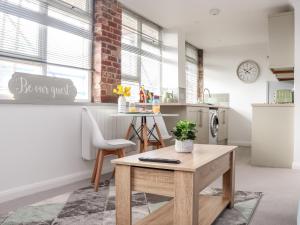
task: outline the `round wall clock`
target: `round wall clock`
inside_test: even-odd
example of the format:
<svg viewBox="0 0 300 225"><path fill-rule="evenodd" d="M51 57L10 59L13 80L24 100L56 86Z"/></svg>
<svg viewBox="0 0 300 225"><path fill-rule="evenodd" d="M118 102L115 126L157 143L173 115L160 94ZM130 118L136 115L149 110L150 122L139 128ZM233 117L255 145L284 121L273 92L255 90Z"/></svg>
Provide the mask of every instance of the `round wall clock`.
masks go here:
<svg viewBox="0 0 300 225"><path fill-rule="evenodd" d="M252 83L256 81L260 73L260 70L258 65L255 61L249 60L243 62L238 66L237 71L237 75L240 80L246 83Z"/></svg>

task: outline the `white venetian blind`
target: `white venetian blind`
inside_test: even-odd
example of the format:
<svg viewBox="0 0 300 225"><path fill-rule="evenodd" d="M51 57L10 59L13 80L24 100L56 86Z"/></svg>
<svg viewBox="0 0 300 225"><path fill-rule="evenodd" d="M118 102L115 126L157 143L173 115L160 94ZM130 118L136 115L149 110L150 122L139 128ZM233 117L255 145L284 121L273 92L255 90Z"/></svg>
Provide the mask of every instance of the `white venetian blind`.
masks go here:
<svg viewBox="0 0 300 225"><path fill-rule="evenodd" d="M11 76L15 72L24 72L42 75L69 78L73 81L78 91L77 100L87 100L90 98L89 93L89 79L91 67L92 41L92 7L91 0L0 0L0 71L1 75L0 84L0 98L11 98L8 90L7 83Z"/></svg>
<svg viewBox="0 0 300 225"><path fill-rule="evenodd" d="M138 100L138 90L140 85L144 85L146 89L157 95L160 95L161 63L161 50L160 31L160 27L130 12L124 10L122 14L122 50L121 61L122 83L132 86L134 91L132 100Z"/></svg>
<svg viewBox="0 0 300 225"><path fill-rule="evenodd" d="M187 43L186 44L186 102L189 103L196 103L198 100L198 52L196 48L191 45Z"/></svg>
<svg viewBox="0 0 300 225"><path fill-rule="evenodd" d="M91 69L91 62L90 51L92 35L92 15L88 8L87 0L64 1L52 0L0 0L0 56L45 63L49 63L57 65L85 69Z"/></svg>

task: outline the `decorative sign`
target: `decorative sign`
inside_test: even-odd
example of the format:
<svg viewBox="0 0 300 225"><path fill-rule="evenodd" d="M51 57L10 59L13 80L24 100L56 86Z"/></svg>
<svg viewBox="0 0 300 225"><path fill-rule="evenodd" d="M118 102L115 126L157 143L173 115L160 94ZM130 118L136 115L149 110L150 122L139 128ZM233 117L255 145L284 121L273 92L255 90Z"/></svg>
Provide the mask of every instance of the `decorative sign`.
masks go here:
<svg viewBox="0 0 300 225"><path fill-rule="evenodd" d="M12 76L8 84L9 90L14 96L15 100L26 102L74 102L75 98L77 94L77 90L73 83L70 79L51 77L40 75L36 75L16 72Z"/></svg>

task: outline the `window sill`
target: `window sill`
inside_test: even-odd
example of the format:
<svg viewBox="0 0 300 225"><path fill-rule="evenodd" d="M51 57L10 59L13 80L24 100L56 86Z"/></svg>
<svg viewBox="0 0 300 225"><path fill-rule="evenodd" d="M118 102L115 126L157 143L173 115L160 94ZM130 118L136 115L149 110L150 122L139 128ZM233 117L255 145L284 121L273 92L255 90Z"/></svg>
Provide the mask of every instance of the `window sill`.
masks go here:
<svg viewBox="0 0 300 225"><path fill-rule="evenodd" d="M3 104L22 105L54 105L71 106L115 106L118 104L114 103L102 103L84 102L60 102L23 102L24 101L20 102L15 100L8 100L0 99L0 105Z"/></svg>

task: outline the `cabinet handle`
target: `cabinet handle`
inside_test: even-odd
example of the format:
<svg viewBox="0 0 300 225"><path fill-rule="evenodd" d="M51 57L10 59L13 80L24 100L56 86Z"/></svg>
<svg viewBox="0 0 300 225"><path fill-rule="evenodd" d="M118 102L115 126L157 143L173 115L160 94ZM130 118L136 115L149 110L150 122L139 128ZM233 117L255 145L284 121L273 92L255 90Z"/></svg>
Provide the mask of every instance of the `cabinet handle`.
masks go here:
<svg viewBox="0 0 300 225"><path fill-rule="evenodd" d="M202 121L202 110L201 110L198 112L199 116L199 127L202 127L203 126Z"/></svg>
<svg viewBox="0 0 300 225"><path fill-rule="evenodd" d="M225 126L226 120L225 122L226 118L225 113L226 113L224 109L223 112L223 123Z"/></svg>

